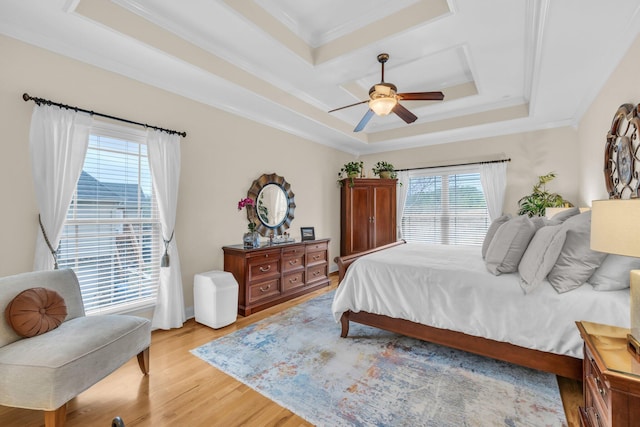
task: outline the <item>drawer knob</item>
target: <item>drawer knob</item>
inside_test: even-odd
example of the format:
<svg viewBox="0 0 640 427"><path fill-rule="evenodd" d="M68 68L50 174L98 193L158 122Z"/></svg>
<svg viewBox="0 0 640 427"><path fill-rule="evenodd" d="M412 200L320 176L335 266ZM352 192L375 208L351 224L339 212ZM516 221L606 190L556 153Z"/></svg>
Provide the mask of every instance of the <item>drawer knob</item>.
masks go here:
<svg viewBox="0 0 640 427"><path fill-rule="evenodd" d="M600 378L599 377L595 377L595 379L596 387L601 396L604 398L606 393L604 389L601 384Z"/></svg>
<svg viewBox="0 0 640 427"><path fill-rule="evenodd" d="M290 284L291 283L294 283L298 281L298 277L294 277L296 278L289 279Z"/></svg>
<svg viewBox="0 0 640 427"><path fill-rule="evenodd" d="M298 260L296 259L294 260L290 260L289 263L290 265L294 265L298 263Z"/></svg>
<svg viewBox="0 0 640 427"><path fill-rule="evenodd" d="M317 255L313 256L314 261L315 260L317 260L321 257L318 255Z"/></svg>
<svg viewBox="0 0 640 427"><path fill-rule="evenodd" d="M264 293L265 292L269 290L271 286L271 284L267 285L266 287L262 287L262 285L259 289L260 291Z"/></svg>
<svg viewBox="0 0 640 427"><path fill-rule="evenodd" d="M318 271L314 271L313 274L315 276L319 275L321 273Z"/></svg>
<svg viewBox="0 0 640 427"><path fill-rule="evenodd" d="M260 266L259 270L262 272L266 272L270 270L271 266L272 265L268 265L266 268L261 266Z"/></svg>

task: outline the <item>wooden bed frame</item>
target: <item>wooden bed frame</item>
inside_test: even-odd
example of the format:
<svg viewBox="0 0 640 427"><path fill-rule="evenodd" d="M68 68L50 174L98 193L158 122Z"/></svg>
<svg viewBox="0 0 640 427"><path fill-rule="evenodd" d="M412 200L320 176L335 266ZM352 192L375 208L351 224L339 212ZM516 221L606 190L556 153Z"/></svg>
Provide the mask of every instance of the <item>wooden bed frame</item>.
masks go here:
<svg viewBox="0 0 640 427"><path fill-rule="evenodd" d="M357 312L346 311L341 318L341 337L346 338L349 331L349 323L354 322L375 327L430 342L531 368L549 372L567 378L582 380L582 359L522 347L508 343L474 336L459 332L437 328L401 319L361 311ZM339 268L339 282L341 282L350 264L361 256L380 251L406 243L404 240L363 252L343 257L336 257L335 261Z"/></svg>

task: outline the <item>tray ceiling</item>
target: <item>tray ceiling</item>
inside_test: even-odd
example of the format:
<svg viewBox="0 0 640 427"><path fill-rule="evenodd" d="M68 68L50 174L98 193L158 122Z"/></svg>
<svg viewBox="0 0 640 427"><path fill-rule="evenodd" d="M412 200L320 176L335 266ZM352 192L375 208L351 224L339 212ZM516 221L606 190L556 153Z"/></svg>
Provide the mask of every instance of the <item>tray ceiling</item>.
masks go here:
<svg viewBox="0 0 640 427"><path fill-rule="evenodd" d="M311 140L356 154L370 153L576 124L640 31L639 0L616 0L615 5L601 0L396 0L392 2L381 0L183 0L55 0L41 1L5 0L0 3L0 29L1 33ZM375 57L384 51L391 56L385 67L385 81L396 84L399 92L443 91L445 101L401 101L418 119L409 126L395 115L374 117L362 132L352 132L369 107L365 104L331 113L326 111L367 99L369 88L380 81L380 65Z"/></svg>

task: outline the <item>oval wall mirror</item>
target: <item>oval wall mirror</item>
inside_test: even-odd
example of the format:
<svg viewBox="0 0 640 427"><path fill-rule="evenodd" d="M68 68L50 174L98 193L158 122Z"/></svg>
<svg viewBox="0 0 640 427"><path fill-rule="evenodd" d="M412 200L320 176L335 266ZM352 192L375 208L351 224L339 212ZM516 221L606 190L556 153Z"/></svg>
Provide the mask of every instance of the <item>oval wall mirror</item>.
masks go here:
<svg viewBox="0 0 640 427"><path fill-rule="evenodd" d="M257 225L256 229L262 236L266 236L272 233L275 235L281 235L289 228L291 223L294 218L294 211L296 206L294 200L294 194L291 190L291 186L283 177L274 173L272 174L264 174L254 181L247 194L248 197L255 201L255 207L251 209L247 209L247 219Z"/></svg>

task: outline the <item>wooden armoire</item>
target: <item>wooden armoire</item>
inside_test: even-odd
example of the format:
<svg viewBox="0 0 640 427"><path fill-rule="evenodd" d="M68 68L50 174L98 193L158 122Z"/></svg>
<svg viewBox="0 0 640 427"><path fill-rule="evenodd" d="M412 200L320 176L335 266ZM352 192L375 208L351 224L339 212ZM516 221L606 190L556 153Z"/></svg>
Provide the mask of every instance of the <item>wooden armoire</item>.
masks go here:
<svg viewBox="0 0 640 427"><path fill-rule="evenodd" d="M377 247L396 241L396 193L397 179L386 179L354 178L352 183L351 179L346 178L341 181L341 257Z"/></svg>

